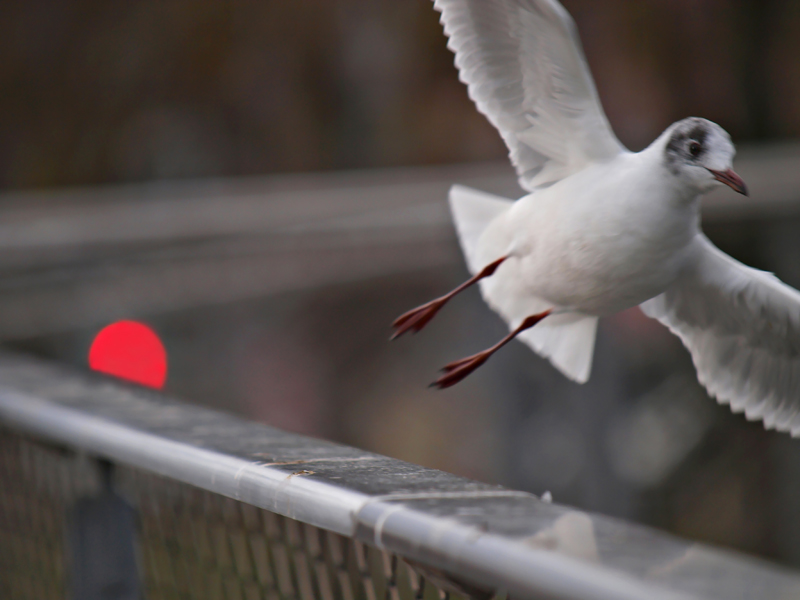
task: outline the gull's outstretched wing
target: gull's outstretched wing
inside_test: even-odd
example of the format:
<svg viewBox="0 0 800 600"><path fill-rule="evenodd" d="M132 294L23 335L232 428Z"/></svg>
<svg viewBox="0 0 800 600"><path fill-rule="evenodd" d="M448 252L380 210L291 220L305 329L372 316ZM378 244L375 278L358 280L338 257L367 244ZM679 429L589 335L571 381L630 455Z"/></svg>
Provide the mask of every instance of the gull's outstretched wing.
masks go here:
<svg viewBox="0 0 800 600"><path fill-rule="evenodd" d="M720 251L705 236L699 235L696 241L692 267L665 293L642 304L644 313L659 320L681 339L691 353L700 381L719 402L728 403L735 412L744 412L749 420L762 419L766 427L789 432L794 436L800 435L800 292L784 284L772 274L747 267Z"/></svg>
<svg viewBox="0 0 800 600"><path fill-rule="evenodd" d="M609 160L624 150L612 131L604 114L572 18L556 0L434 0L434 8L442 13L441 19L462 81L467 84L470 97L498 130L509 148L512 162L516 168L521 186L528 191L550 184L584 168L591 163Z"/></svg>

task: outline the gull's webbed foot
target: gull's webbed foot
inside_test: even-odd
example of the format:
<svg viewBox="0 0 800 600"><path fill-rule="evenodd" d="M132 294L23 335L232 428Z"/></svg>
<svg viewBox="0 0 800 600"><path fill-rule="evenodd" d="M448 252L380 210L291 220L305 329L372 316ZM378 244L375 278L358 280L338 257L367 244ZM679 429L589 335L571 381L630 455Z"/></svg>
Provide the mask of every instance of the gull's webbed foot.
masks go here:
<svg viewBox="0 0 800 600"><path fill-rule="evenodd" d="M504 256L487 265L481 271L447 294L411 310L397 318L392 325L396 330L389 340L394 340L410 330L417 332L424 328L427 324L446 303L457 294L486 277L493 275L496 270L508 257Z"/></svg>
<svg viewBox="0 0 800 600"><path fill-rule="evenodd" d="M443 389L452 386L459 382L470 374L475 370L486 362L493 352L491 351L484 351L477 354L450 363L441 369L443 373L439 378L429 386Z"/></svg>
<svg viewBox="0 0 800 600"><path fill-rule="evenodd" d="M396 329L390 339L391 341L412 330L416 333L424 328L427 324L445 304L449 298L444 297L436 299L411 310L398 317L391 326Z"/></svg>
<svg viewBox="0 0 800 600"><path fill-rule="evenodd" d="M441 389L449 387L459 382L487 361L489 357L509 342L520 333L532 327L552 313L551 309L524 319L521 324L493 346L483 351L468 357L451 362L442 368L443 374L429 386Z"/></svg>

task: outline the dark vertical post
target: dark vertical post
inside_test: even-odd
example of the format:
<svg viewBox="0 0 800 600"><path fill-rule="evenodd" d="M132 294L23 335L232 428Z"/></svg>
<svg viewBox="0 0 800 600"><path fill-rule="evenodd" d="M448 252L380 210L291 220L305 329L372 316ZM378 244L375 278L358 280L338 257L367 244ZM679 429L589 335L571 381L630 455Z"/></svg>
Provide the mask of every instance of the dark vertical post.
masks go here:
<svg viewBox="0 0 800 600"><path fill-rule="evenodd" d="M739 31L741 35L744 89L745 99L751 129L748 136L754 139L765 139L780 133L774 130L775 125L772 118L771 87L769 77L769 57L770 45L779 11L787 4L782 0L750 0L740 5L742 20Z"/></svg>
<svg viewBox="0 0 800 600"><path fill-rule="evenodd" d="M68 547L70 586L70 599L75 600L140 600L141 596L136 560L135 538L136 532L136 517L134 509L124 499L114 492L112 484L114 466L109 461L97 460L102 489L99 495L78 499L69 514L67 541Z"/></svg>

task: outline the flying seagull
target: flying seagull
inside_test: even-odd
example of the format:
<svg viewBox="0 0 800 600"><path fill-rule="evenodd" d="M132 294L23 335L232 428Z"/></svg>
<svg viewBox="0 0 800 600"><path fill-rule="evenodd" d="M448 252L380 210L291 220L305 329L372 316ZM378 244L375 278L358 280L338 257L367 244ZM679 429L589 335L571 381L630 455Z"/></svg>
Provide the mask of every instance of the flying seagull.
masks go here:
<svg viewBox="0 0 800 600"><path fill-rule="evenodd" d="M718 250L700 230L699 198L721 184L747 195L745 183L731 168L735 150L728 134L716 124L702 118L687 118L672 125L642 152L630 153L616 138L603 111L572 18L556 0L435 0L462 81L478 108L498 130L507 145L521 185L528 193L516 202L457 185L450 190L449 201L457 233L472 278L448 294L404 314L394 322L394 337L421 329L456 294L478 281L484 300L508 323L511 333L487 350L446 365L434 386L444 388L459 382L515 337L520 339L572 380L583 383L589 379L598 318L638 305L679 337L692 355L699 379L711 395L752 419L762 419L765 426L800 436L800 293L779 281L774 275L747 267Z"/></svg>

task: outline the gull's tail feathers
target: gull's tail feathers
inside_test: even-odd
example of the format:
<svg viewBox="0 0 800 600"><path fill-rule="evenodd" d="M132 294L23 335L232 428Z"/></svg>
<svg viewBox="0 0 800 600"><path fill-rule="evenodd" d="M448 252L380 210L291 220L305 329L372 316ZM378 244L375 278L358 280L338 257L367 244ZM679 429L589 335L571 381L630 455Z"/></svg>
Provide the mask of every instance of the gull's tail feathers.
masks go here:
<svg viewBox="0 0 800 600"><path fill-rule="evenodd" d="M575 313L564 313L549 316L534 327L519 334L518 338L540 355L546 358L567 377L579 383L585 383L590 377L598 318ZM481 238L488 226L515 203L511 200L455 184L450 190L449 202L460 244L466 259L468 268L473 275L506 252L508 241L502 233L502 228L494 229L487 237ZM554 308L545 301L532 297L521 287L522 281L512 270L518 267L515 260L505 262L499 269L500 277L490 277L480 282L482 294L488 304L503 317L513 331L526 317Z"/></svg>
<svg viewBox="0 0 800 600"><path fill-rule="evenodd" d="M551 315L534 327L519 334L518 338L539 354L547 359L568 378L578 383L586 383L590 377L598 322L598 317L571 313Z"/></svg>
<svg viewBox="0 0 800 600"><path fill-rule="evenodd" d="M481 236L490 223L513 205L515 201L460 185L453 185L449 193L449 203L459 241L466 260L469 271L474 274L480 271L485 265L481 264L481 259L478 249L478 243ZM505 249L499 249L500 254Z"/></svg>

